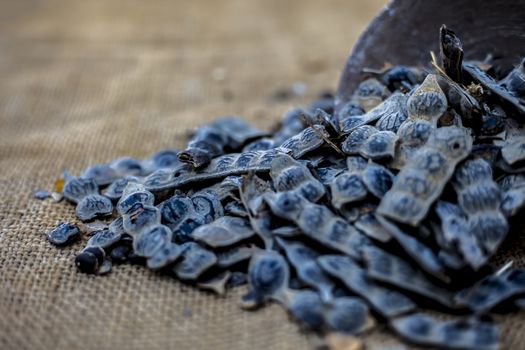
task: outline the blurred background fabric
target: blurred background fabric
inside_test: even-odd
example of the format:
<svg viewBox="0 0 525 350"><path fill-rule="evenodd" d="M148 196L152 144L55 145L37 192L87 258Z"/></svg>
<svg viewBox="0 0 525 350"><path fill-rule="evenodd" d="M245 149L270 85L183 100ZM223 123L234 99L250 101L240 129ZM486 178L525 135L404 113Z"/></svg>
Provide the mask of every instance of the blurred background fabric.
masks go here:
<svg viewBox="0 0 525 350"><path fill-rule="evenodd" d="M96 277L78 273L72 259L87 241L86 237L69 247L57 249L47 242L44 234L61 220L76 221L74 207L64 202L38 201L30 193L37 188L51 189L62 168L77 174L86 166L124 156L145 157L162 148L182 148L188 131L221 115L240 115L262 128L270 128L291 106L304 106L324 90L336 90L338 77L351 47L367 23L384 4L383 0L356 1L340 0L307 1L260 0L141 1L137 0L25 0L21 1L0 1L0 222L0 349L299 349L315 346L316 339L301 332L279 305L270 305L256 312L241 311L237 302L246 289L236 288L221 298L137 266L116 266L108 276ZM371 349L399 343L381 328L363 338ZM505 337L512 343L524 326L505 329Z"/></svg>

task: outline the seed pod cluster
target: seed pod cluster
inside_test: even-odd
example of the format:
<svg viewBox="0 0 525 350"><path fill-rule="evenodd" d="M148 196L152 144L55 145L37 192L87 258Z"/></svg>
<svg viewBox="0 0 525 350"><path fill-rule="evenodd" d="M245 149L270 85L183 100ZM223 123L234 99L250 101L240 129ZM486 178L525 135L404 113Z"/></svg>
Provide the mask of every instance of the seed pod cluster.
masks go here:
<svg viewBox="0 0 525 350"><path fill-rule="evenodd" d="M93 274L108 274L113 264L136 263L221 295L234 286L248 283L248 293L242 297L241 306L250 310L274 301L282 305L294 319L313 331L359 334L382 322L406 341L426 346L471 349L494 349L498 347L499 327L485 316L511 308L523 309L525 290L524 270L508 268L499 271L490 262L525 206L525 153L524 60L506 76L498 76L499 69L487 69L488 65L464 61L461 42L450 28L440 29L441 67L436 61L432 70L397 65L381 70L368 69L352 97L335 113L333 97L323 96L307 108L290 110L273 132L263 132L238 118L222 118L197 129L183 151L164 150L142 160L126 157L87 168L79 178L66 174L63 197L76 204L77 217L84 222L111 216L111 222L89 226L89 239L74 261L80 271ZM51 243L62 246L78 241L81 231L76 225L61 223L46 235ZM427 309L450 314L449 318L437 318L425 313Z"/></svg>

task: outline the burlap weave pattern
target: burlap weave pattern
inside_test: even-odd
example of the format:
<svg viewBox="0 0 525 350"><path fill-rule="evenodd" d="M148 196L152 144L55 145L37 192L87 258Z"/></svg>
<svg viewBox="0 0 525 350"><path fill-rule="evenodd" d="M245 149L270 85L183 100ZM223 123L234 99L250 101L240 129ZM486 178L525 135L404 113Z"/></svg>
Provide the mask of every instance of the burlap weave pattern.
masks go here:
<svg viewBox="0 0 525 350"><path fill-rule="evenodd" d="M74 256L86 241L86 237L70 247L56 249L47 242L43 234L62 220L75 220L74 207L64 202L57 204L32 198L31 191L37 188L50 189L60 170L66 168L77 174L85 166L122 156L145 157L158 149L183 146L186 131L223 114L239 114L263 128L269 128L291 105L304 105L325 88L335 89L339 72L352 44L368 20L383 4L382 0L352 3L341 0L311 2L299 1L147 1L131 0L47 1L0 1L0 206L0 349L294 349L310 347L314 342L298 330L278 305L271 305L257 312L242 312L236 302L245 289L237 288L221 299L135 265L116 266L110 276L96 277L78 273L73 263ZM505 348L519 349L525 333L522 315L503 316ZM305 83L305 95L282 101L271 97L277 89L291 86L295 82ZM365 336L366 343L373 349L380 344L397 344L384 330ZM514 242L501 261L514 258L518 266L525 266L524 245Z"/></svg>

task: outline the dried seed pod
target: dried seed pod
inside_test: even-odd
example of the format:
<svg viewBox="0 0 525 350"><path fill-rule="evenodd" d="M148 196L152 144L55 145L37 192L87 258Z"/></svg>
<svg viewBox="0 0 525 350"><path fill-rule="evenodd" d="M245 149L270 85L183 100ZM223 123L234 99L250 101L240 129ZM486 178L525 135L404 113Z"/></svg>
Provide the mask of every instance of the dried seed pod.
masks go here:
<svg viewBox="0 0 525 350"><path fill-rule="evenodd" d="M317 293L309 290L293 290L287 298L286 307L288 311L296 321L314 330L322 329L324 322L323 316L324 308L323 302Z"/></svg>
<svg viewBox="0 0 525 350"><path fill-rule="evenodd" d="M359 334L374 327L375 322L371 315L370 315L368 306L360 299L355 297L341 297L333 300L326 308L323 314L323 317L328 328L334 331L349 334Z"/></svg>
<svg viewBox="0 0 525 350"><path fill-rule="evenodd" d="M104 194L104 195L112 200L119 200L122 196L124 192L124 190L130 182L131 183L138 183L139 181L138 177L132 176L127 176L122 178L121 178L114 181L109 185Z"/></svg>
<svg viewBox="0 0 525 350"><path fill-rule="evenodd" d="M118 218L112 221L109 225L109 230L117 234L122 234L126 233L124 228L123 225L123 219L122 217L118 217Z"/></svg>
<svg viewBox="0 0 525 350"><path fill-rule="evenodd" d="M242 178L239 176L229 176L220 182L209 187L207 187L195 193L194 195L206 194L215 198L221 201L230 198L235 198L237 197L236 193L238 192L242 182Z"/></svg>
<svg viewBox="0 0 525 350"><path fill-rule="evenodd" d="M318 201L325 193L325 186L313 176L307 167L296 161L291 157L285 154L279 154L272 159L270 174L276 191L296 191L307 199L314 202Z"/></svg>
<svg viewBox="0 0 525 350"><path fill-rule="evenodd" d="M195 210L195 206L189 197L179 195L175 195L158 205L161 214L161 222L165 225L169 227L173 230L177 228L186 218L191 217L195 217L197 214Z"/></svg>
<svg viewBox="0 0 525 350"><path fill-rule="evenodd" d="M192 183L202 181L222 178L233 175L238 175L254 171L266 172L270 170L270 165L275 155L282 152L273 149L268 151L255 151L236 154L230 154L221 156L213 159L208 166L197 170L187 166L183 166L172 170L158 170L147 177L144 181L147 190L154 192L168 190Z"/></svg>
<svg viewBox="0 0 525 350"><path fill-rule="evenodd" d="M409 298L398 292L384 288L376 284L367 278L365 272L354 262L349 257L338 255L323 255L318 258L318 261L323 270L330 275L342 281L346 287L369 302L372 307L380 314L388 318L412 311L416 308L416 304L412 302Z"/></svg>
<svg viewBox="0 0 525 350"><path fill-rule="evenodd" d="M127 214L123 215L123 227L128 234L135 236L144 230L150 227L155 225L160 224L161 218L161 213L159 209L153 206L145 205L140 204L142 203L137 203L129 210Z"/></svg>
<svg viewBox="0 0 525 350"><path fill-rule="evenodd" d="M469 230L467 219L461 209L457 206L448 202L438 201L435 210L441 221L441 227L444 239L445 239L447 246L457 246L457 248L463 257L475 271L477 270L486 264L488 258L482 250L476 238L471 230Z"/></svg>
<svg viewBox="0 0 525 350"><path fill-rule="evenodd" d="M47 237L50 242L55 245L60 246L68 245L76 240L80 237L80 232L79 228L75 225L70 223L65 223L61 222L59 225L47 233Z"/></svg>
<svg viewBox="0 0 525 350"><path fill-rule="evenodd" d="M388 169L378 164L370 163L363 171L362 176L362 180L368 191L370 193L376 197L381 198L389 191L392 186L395 177Z"/></svg>
<svg viewBox="0 0 525 350"><path fill-rule="evenodd" d="M298 277L307 285L316 289L319 293L323 301L328 301L333 299L333 291L335 287L328 277L324 273L318 265L316 260L319 255L320 254L303 244L298 242L288 241L277 237L277 241L284 250L288 260L295 269Z"/></svg>
<svg viewBox="0 0 525 350"><path fill-rule="evenodd" d="M379 105L382 101L390 95L388 88L376 79L372 78L364 81L360 83L352 96L352 100L356 102L367 112Z"/></svg>
<svg viewBox="0 0 525 350"><path fill-rule="evenodd" d="M507 107L514 112L510 115L520 116L525 115L525 103L508 90L507 86L503 86L499 84L489 75L474 64L469 62L464 62L462 66L463 72L471 78L473 82L480 84L483 88L484 91L488 91L500 101L502 105Z"/></svg>
<svg viewBox="0 0 525 350"><path fill-rule="evenodd" d="M133 240L133 249L136 255L144 257L150 258L166 244L171 241L172 237L172 232L167 226L161 225L155 225L142 230Z"/></svg>
<svg viewBox="0 0 525 350"><path fill-rule="evenodd" d="M99 193L99 189L94 179L90 178L86 178L70 177L66 182L63 187L62 192L65 198L74 203L78 203L85 197L88 195L94 195Z"/></svg>
<svg viewBox="0 0 525 350"><path fill-rule="evenodd" d="M405 261L401 258L387 253L377 248L367 247L364 253L366 265L366 274L376 281L387 283L397 287L417 294L439 303L447 307L453 307L453 296L447 289L436 285L428 280L422 272Z"/></svg>
<svg viewBox="0 0 525 350"><path fill-rule="evenodd" d="M170 149L166 149L157 152L152 155L146 162L148 164L147 168L149 173L158 169L173 169L181 166L177 156L179 150Z"/></svg>
<svg viewBox="0 0 525 350"><path fill-rule="evenodd" d="M236 243L249 238L253 236L255 233L246 219L237 217L223 216L209 224L200 226L193 231L190 235L197 241L202 242L211 247L214 248L230 246Z"/></svg>
<svg viewBox="0 0 525 350"><path fill-rule="evenodd" d="M436 75L432 74L429 74L422 83L410 96L407 101L407 111L409 116L409 120L415 120L419 119L431 122L434 127L436 127L438 118L447 110L447 100L445 95L439 86Z"/></svg>
<svg viewBox="0 0 525 350"><path fill-rule="evenodd" d="M407 95L400 93L393 93L387 101L390 106L390 108L382 113L382 115L377 121L375 125L376 128L381 131L390 131L396 133L401 125L408 117L406 109L407 99Z"/></svg>
<svg viewBox="0 0 525 350"><path fill-rule="evenodd" d="M460 306L465 306L476 312L481 313L487 312L503 302L514 297L525 293L525 269L512 269L506 271L493 274L480 281L474 285L456 294L455 299L456 303Z"/></svg>
<svg viewBox="0 0 525 350"><path fill-rule="evenodd" d="M500 211L501 201L501 193L498 186L492 179L492 170L489 163L481 159L467 160L457 169L453 183L458 196L458 201L460 208L464 211L467 216L468 231L475 237L479 245L483 247L489 256L493 254L505 237L508 231L508 224L506 219Z"/></svg>
<svg viewBox="0 0 525 350"><path fill-rule="evenodd" d="M113 210L113 206L110 199L107 198L98 194L92 194L84 197L79 201L76 207L76 214L79 219L83 221L87 221L92 220L98 217L106 216L111 214Z"/></svg>
<svg viewBox="0 0 525 350"><path fill-rule="evenodd" d="M445 272L445 268L437 256L432 249L413 236L406 233L396 225L377 214L376 218L380 223L395 239L406 253L417 262L422 269L444 282L448 283L450 279Z"/></svg>
<svg viewBox="0 0 525 350"><path fill-rule="evenodd" d="M99 247L105 249L110 247L121 239L122 235L113 231L109 229L104 230L100 231L93 235L88 241L86 247Z"/></svg>
<svg viewBox="0 0 525 350"><path fill-rule="evenodd" d="M154 204L155 197L152 193L144 189L143 185L136 183L129 183L124 190L123 194L116 206L118 212L122 215L126 214L130 209L138 203L150 206Z"/></svg>
<svg viewBox="0 0 525 350"><path fill-rule="evenodd" d="M227 202L224 206L224 215L229 216L233 216L245 218L248 218L248 214L244 206L241 202L234 200Z"/></svg>
<svg viewBox="0 0 525 350"><path fill-rule="evenodd" d="M143 165L142 161L129 157L123 157L114 160L109 163L109 165L116 173L120 177L124 176L126 177L131 176L129 177L141 176L146 175L146 170ZM117 180L115 180L111 183L113 183Z"/></svg>
<svg viewBox="0 0 525 350"><path fill-rule="evenodd" d="M393 328L400 336L413 343L426 346L434 346L455 349L490 350L494 350L498 349L498 344L499 332L498 327L490 323L473 319L469 320L439 321L428 315L419 313L394 319L391 323Z"/></svg>
<svg viewBox="0 0 525 350"><path fill-rule="evenodd" d="M156 270L167 267L178 259L182 252L182 248L178 245L174 243L165 240L164 244L158 249L151 249L155 244L154 240L161 238L159 237L155 238L151 237L150 239L151 241L146 243L146 246L142 246L142 253L146 253L147 250L155 250L155 252L148 258L147 262L147 266L149 269Z"/></svg>
<svg viewBox="0 0 525 350"><path fill-rule="evenodd" d="M81 177L84 178L89 178L93 179L98 186L104 186L109 184L118 178L118 173L108 164L96 164L85 169Z"/></svg>
<svg viewBox="0 0 525 350"><path fill-rule="evenodd" d="M449 29L443 24L440 29L440 49L443 67L445 72L450 78L459 83L462 83L462 70L463 52L461 40L456 36L455 32Z"/></svg>
<svg viewBox="0 0 525 350"><path fill-rule="evenodd" d="M178 278L182 280L195 280L199 278L199 276L215 264L217 260L216 254L204 248L197 243L193 242L189 242L181 245L183 260L175 265L173 271Z"/></svg>
<svg viewBox="0 0 525 350"><path fill-rule="evenodd" d="M354 224L357 229L362 232L367 236L381 242L385 243L391 240L392 238L391 234L382 226L376 218L374 214L370 213L365 214L360 216Z"/></svg>
<svg viewBox="0 0 525 350"><path fill-rule="evenodd" d="M281 192L276 194L267 194L266 199L273 213L278 216L292 221L299 227L304 234L325 246L347 254L358 259L361 257L361 249L368 244L370 244L369 240L363 235L353 226L334 214L325 206L311 203L304 198L292 192Z"/></svg>
<svg viewBox="0 0 525 350"><path fill-rule="evenodd" d="M252 256L248 270L248 278L250 290L253 292L258 300L264 301L272 299L284 303L286 299L285 293L288 287L289 279L289 267L285 260L281 255L274 251L261 251Z"/></svg>
<svg viewBox="0 0 525 350"><path fill-rule="evenodd" d="M361 126L375 122L379 120L385 120L385 118L393 117L394 119L399 118L398 120L393 120L394 125L393 128L395 128L400 120L406 117L400 115L399 104L403 102L403 98L396 94L394 94L387 99L365 113L360 115L349 115L339 118L340 128L343 134L348 134L357 128Z"/></svg>
<svg viewBox="0 0 525 350"><path fill-rule="evenodd" d="M255 252L259 249L254 246L233 246L226 250L216 251L217 261L216 265L221 268L227 268L232 266L242 261L250 259Z"/></svg>
<svg viewBox="0 0 525 350"><path fill-rule="evenodd" d="M289 154L296 159L300 158L307 153L319 148L320 147L325 144L325 139L329 137L329 135L326 131L324 127L320 125L314 125L306 128L297 134L284 141L278 148L283 152Z"/></svg>
<svg viewBox="0 0 525 350"><path fill-rule="evenodd" d="M225 148L236 149L240 147L247 141L254 138L264 136L264 133L256 129L238 117L224 117L218 119L211 123L198 128L193 136L188 143L186 150L179 152L178 157L179 161L186 163L190 163L193 167L198 168L206 165L215 157L223 154Z"/></svg>
<svg viewBox="0 0 525 350"><path fill-rule="evenodd" d="M378 208L378 213L400 222L417 226L426 215L431 205L441 194L447 182L453 174L456 164L468 155L472 147L472 139L465 129L454 127L442 127L434 131L426 145L415 153L397 176L392 187L382 199Z"/></svg>
<svg viewBox="0 0 525 350"><path fill-rule="evenodd" d="M196 214L201 216L204 218L204 222L209 223L223 216L224 216L224 210L222 205L219 199L212 194L204 193L200 193L198 194L194 194L191 198Z"/></svg>
<svg viewBox="0 0 525 350"><path fill-rule="evenodd" d="M394 157L396 145L398 138L394 132L390 131L380 131L369 125L362 125L352 131L342 144L342 148L343 152L350 155L359 154L368 159L375 159L390 158Z"/></svg>
<svg viewBox="0 0 525 350"><path fill-rule="evenodd" d="M226 293L226 286L231 276L231 272L225 271L220 274L209 279L208 280L197 283L198 287L205 290L209 290L215 293L220 296L224 296Z"/></svg>

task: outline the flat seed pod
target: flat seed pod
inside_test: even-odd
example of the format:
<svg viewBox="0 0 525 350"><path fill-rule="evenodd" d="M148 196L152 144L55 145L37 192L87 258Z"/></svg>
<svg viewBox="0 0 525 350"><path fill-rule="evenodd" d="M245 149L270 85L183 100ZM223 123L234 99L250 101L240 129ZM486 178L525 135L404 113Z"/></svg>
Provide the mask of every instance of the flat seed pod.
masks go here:
<svg viewBox="0 0 525 350"><path fill-rule="evenodd" d="M407 118L406 103L407 105L407 95L400 93L393 93L387 101L391 105L390 110L384 111L382 115L376 123L375 126L378 130L397 132L400 126Z"/></svg>
<svg viewBox="0 0 525 350"><path fill-rule="evenodd" d="M98 186L104 186L109 184L115 180L119 176L117 172L108 164L96 164L85 169L81 177L84 178L90 178L94 180Z"/></svg>
<svg viewBox="0 0 525 350"><path fill-rule="evenodd" d="M288 260L295 269L298 277L307 285L316 289L319 293L323 301L327 301L333 299L333 292L335 286L318 265L316 260L319 255L320 254L300 242L288 241L277 237L277 241L284 250L288 259Z"/></svg>
<svg viewBox="0 0 525 350"><path fill-rule="evenodd" d="M99 247L105 249L110 247L121 239L122 235L114 232L110 230L106 229L98 232L89 239L87 243L86 247Z"/></svg>
<svg viewBox="0 0 525 350"><path fill-rule="evenodd" d="M343 142L341 146L343 152L350 155L355 154L359 154L360 151L365 141L374 134L379 131L374 127L369 125L363 125L354 129Z"/></svg>
<svg viewBox="0 0 525 350"><path fill-rule="evenodd" d="M88 195L99 194L99 189L94 179L89 178L85 178L71 177L66 182L63 187L62 192L65 198L74 203L80 202L80 200Z"/></svg>
<svg viewBox="0 0 525 350"><path fill-rule="evenodd" d="M461 306L466 306L477 312L487 312L501 303L509 299L519 295L525 294L525 269L512 269L499 274L497 273L490 275L473 286L457 293L455 297L456 303Z"/></svg>
<svg viewBox="0 0 525 350"><path fill-rule="evenodd" d="M226 216L223 216L209 224L200 226L193 231L191 235L195 240L202 242L209 246L214 248L230 246L245 239L252 237L255 233L251 227L249 221L243 218Z"/></svg>
<svg viewBox="0 0 525 350"><path fill-rule="evenodd" d="M126 233L124 228L123 225L123 219L122 217L118 217L118 218L112 221L109 226L109 230L117 234L122 234Z"/></svg>
<svg viewBox="0 0 525 350"><path fill-rule="evenodd" d="M402 259L376 248L367 247L365 250L366 274L376 281L387 283L397 287L417 294L437 302L447 307L453 307L453 296L447 289L436 285L428 280L421 271L411 265Z"/></svg>
<svg viewBox="0 0 525 350"><path fill-rule="evenodd" d="M124 157L113 160L108 165L115 171L118 176L126 176L124 177L133 176L141 176L146 175L146 170L143 165L142 161L129 157ZM111 182L114 183L115 181Z"/></svg>
<svg viewBox="0 0 525 350"><path fill-rule="evenodd" d="M417 306L409 298L398 292L379 286L367 278L365 272L354 262L349 257L338 255L325 255L319 257L318 261L323 270L330 275L342 281L346 287L369 302L379 314L389 318L414 310Z"/></svg>
<svg viewBox="0 0 525 350"><path fill-rule="evenodd" d="M387 87L375 78L372 78L365 80L360 83L352 96L352 100L356 101L363 109L367 112L379 105L382 101L390 95L390 93Z"/></svg>
<svg viewBox="0 0 525 350"><path fill-rule="evenodd" d="M394 319L391 323L393 328L400 336L413 343L426 346L434 346L453 349L494 350L498 349L498 344L499 332L498 327L491 323L475 320L438 321L430 316L420 313Z"/></svg>
<svg viewBox="0 0 525 350"><path fill-rule="evenodd" d="M169 227L173 230L187 218L195 216L196 214L194 203L192 201L189 197L175 195L163 202L158 206L161 213L161 222L165 225Z"/></svg>
<svg viewBox="0 0 525 350"><path fill-rule="evenodd" d="M154 225L140 232L137 237L134 238L133 243L133 249L136 255L144 257L149 258L153 256L165 245L169 242L171 242L172 236L172 232L167 226L161 225Z"/></svg>
<svg viewBox="0 0 525 350"><path fill-rule="evenodd" d="M366 213L368 214L361 215L354 224L357 229L362 232L367 236L381 242L385 243L391 240L392 238L391 234L383 227L372 213Z"/></svg>
<svg viewBox="0 0 525 350"><path fill-rule="evenodd" d="M489 91L497 97L503 105L508 107L514 111L516 115L525 115L525 103L511 93L504 87L499 84L489 75L474 64L475 63L464 62L462 66L464 72L470 76L474 82L481 84L484 91Z"/></svg>
<svg viewBox="0 0 525 350"><path fill-rule="evenodd" d="M287 299L286 308L293 318L301 324L306 326L314 330L322 329L324 325L323 313L324 311L324 306L319 294L309 290L294 290Z"/></svg>
<svg viewBox="0 0 525 350"><path fill-rule="evenodd" d="M198 227L205 224L204 218L198 215L194 215L185 218L176 227L172 229L173 233L173 241L179 244L185 243L187 242L194 241L193 236L192 238L191 233Z"/></svg>
<svg viewBox="0 0 525 350"><path fill-rule="evenodd" d="M338 209L349 203L356 202L362 200L366 197L368 192L363 181L360 173L344 172L334 178L334 179L330 186L332 197L331 201L333 206Z"/></svg>
<svg viewBox="0 0 525 350"><path fill-rule="evenodd" d="M116 246L111 250L110 257L112 262L115 263L119 264L124 263L128 261L128 257L132 251L132 249L131 244L125 243L127 244L121 244L120 242L116 244Z"/></svg>
<svg viewBox="0 0 525 350"><path fill-rule="evenodd" d="M488 258L484 253L476 238L469 229L467 220L460 208L457 206L448 202L438 201L435 210L441 221L441 227L444 239L445 239L448 246L455 245L463 257L475 271L481 267L486 264Z"/></svg>
<svg viewBox="0 0 525 350"><path fill-rule="evenodd" d="M343 167L327 166L329 167L320 167L315 169L315 175L323 185L327 186L334 180L336 176L345 171L346 169Z"/></svg>
<svg viewBox="0 0 525 350"><path fill-rule="evenodd" d="M288 287L289 279L289 268L284 258L279 254L273 251L261 251L252 256L248 270L248 278L250 289L260 298L267 300L271 299L283 302L285 297L285 293Z"/></svg>
<svg viewBox="0 0 525 350"><path fill-rule="evenodd" d="M279 154L272 159L270 174L276 191L296 191L307 199L314 202L319 200L325 193L325 186L313 176L308 168L302 165L291 157L285 154Z"/></svg>
<svg viewBox="0 0 525 350"><path fill-rule="evenodd" d="M453 174L456 165L469 154L472 146L472 138L465 129L456 127L443 127L435 130L425 146L417 151L396 177L393 186L383 197L377 210L380 214L400 222L417 226L426 215L431 205L441 194L447 182Z"/></svg>
<svg viewBox="0 0 525 350"><path fill-rule="evenodd" d="M110 199L101 195L97 194L92 194L84 197L79 201L76 207L76 214L79 219L83 221L87 221L103 216L111 215L113 209L113 205Z"/></svg>
<svg viewBox="0 0 525 350"><path fill-rule="evenodd" d="M235 198L237 192L238 192L242 182L242 178L239 176L229 176L225 178L225 179L218 183L209 187L203 189L195 193L195 195L206 194L210 195L222 201L228 198Z"/></svg>
<svg viewBox="0 0 525 350"><path fill-rule="evenodd" d="M398 136L394 132L390 131L378 131L370 136L365 140L360 148L359 153L362 156L368 159L377 160L375 159L393 158L395 154L396 145L398 140Z"/></svg>
<svg viewBox="0 0 525 350"><path fill-rule="evenodd" d="M223 216L224 214L224 210L220 200L211 194L199 193L201 194L194 194L191 198L196 214L201 216L204 218L204 222L209 223Z"/></svg>
<svg viewBox="0 0 525 350"><path fill-rule="evenodd" d="M177 155L178 151L171 149L167 149L154 153L149 159L149 163L152 165L149 167L155 170L160 169L173 169L179 167L181 164L178 159Z"/></svg>
<svg viewBox="0 0 525 350"><path fill-rule="evenodd" d="M364 125L373 123L379 119L389 116L395 113L399 113L398 106L400 97L393 95L383 101L379 101L377 105L370 109L366 109L366 113L359 115L348 115L344 117L339 118L340 127L343 134L348 134L357 128Z"/></svg>
<svg viewBox="0 0 525 350"><path fill-rule="evenodd" d="M320 147L325 144L325 139L322 137L328 138L329 136L324 127L317 125L306 128L297 134L284 141L278 148L289 154L296 159L300 158L307 153L319 148Z"/></svg>
<svg viewBox="0 0 525 350"><path fill-rule="evenodd" d="M78 239L80 236L80 232L79 228L75 225L70 223L60 223L59 225L47 233L47 237L49 241L53 244L58 246L62 246L67 245Z"/></svg>
<svg viewBox="0 0 525 350"><path fill-rule="evenodd" d="M347 254L357 259L361 257L361 249L368 244L370 244L369 240L363 235L353 226L334 214L325 206L312 203L300 196L293 194L293 192L280 192L282 193L268 195L266 199L273 213L278 216L293 221L301 230L307 236L327 247Z"/></svg>
<svg viewBox="0 0 525 350"><path fill-rule="evenodd" d="M183 252L182 254L183 260L175 265L173 271L178 278L182 280L195 280L199 278L199 276L216 263L217 259L216 255L212 252L204 248L197 243L193 242L188 242L181 246Z"/></svg>
<svg viewBox="0 0 525 350"><path fill-rule="evenodd" d="M382 198L391 188L395 177L388 169L380 165L371 163L363 170L362 177L362 181L363 183L371 194L378 198Z"/></svg>
<svg viewBox="0 0 525 350"><path fill-rule="evenodd" d="M407 254L417 262L422 269L441 280L448 283L450 278L446 275L444 267L437 256L432 249L424 244L416 238L406 233L397 226L377 214L376 218L381 224L395 239Z"/></svg>
<svg viewBox="0 0 525 350"><path fill-rule="evenodd" d="M375 325L375 321L370 314L368 306L360 299L355 297L343 297L339 298L336 298L326 309L323 314L323 317L328 328L334 331L349 334L358 334L371 329Z"/></svg>
<svg viewBox="0 0 525 350"><path fill-rule="evenodd" d="M254 171L266 172L270 170L270 164L275 155L282 152L275 150L257 151L224 155L213 159L207 166L197 170L187 166L168 171L164 170L157 171L145 178L144 184L148 190L154 192L168 190L192 183L207 180L218 179L233 175L239 175Z"/></svg>
<svg viewBox="0 0 525 350"><path fill-rule="evenodd" d="M257 249L256 247L252 246L235 246L223 251L216 252L217 260L216 265L221 268L227 268L240 262L250 259Z"/></svg>
<svg viewBox="0 0 525 350"><path fill-rule="evenodd" d="M220 274L205 281L197 283L197 285L200 289L209 290L215 293L220 296L224 296L226 293L226 287L229 280L231 276L231 272L225 271Z"/></svg>
<svg viewBox="0 0 525 350"><path fill-rule="evenodd" d="M468 232L476 238L480 246L486 250L489 256L493 254L506 236L508 231L508 224L506 219L500 210L501 202L501 192L498 186L492 179L492 170L489 163L481 159L475 159L473 160L468 160L457 169L453 183L458 196L458 202L460 207L465 213L467 217Z"/></svg>
<svg viewBox="0 0 525 350"><path fill-rule="evenodd" d="M158 270L167 266L174 262L180 256L182 252L182 248L178 245L174 243L170 242L165 242L163 246L155 251L147 260L147 268L154 270ZM153 246L153 242L148 242L147 245Z"/></svg>
<svg viewBox="0 0 525 350"><path fill-rule="evenodd" d="M276 147L275 142L272 138L264 137L266 138L257 139L247 144L242 150L242 152L255 151L259 151L268 150Z"/></svg>
<svg viewBox="0 0 525 350"><path fill-rule="evenodd" d="M128 234L135 236L145 229L151 226L155 225L160 224L161 218L161 213L159 209L153 206L143 205L138 203L126 214L123 217L123 227Z"/></svg>
<svg viewBox="0 0 525 350"><path fill-rule="evenodd" d="M121 178L114 181L109 185L104 194L104 195L112 200L117 200L121 198L124 192L124 190L129 183L138 183L139 181L140 180L136 177L132 176L128 176Z"/></svg>
<svg viewBox="0 0 525 350"><path fill-rule="evenodd" d="M429 74L422 83L410 96L407 101L407 111L410 118L424 119L432 122L435 127L439 118L446 110L448 105L446 97L439 85L437 80L437 76L433 74Z"/></svg>
<svg viewBox="0 0 525 350"><path fill-rule="evenodd" d="M154 204L155 197L151 192L144 190L140 190L135 192L130 193L121 197L116 206L118 212L122 215L126 214L128 211L138 203L144 205L148 205L150 206Z"/></svg>

